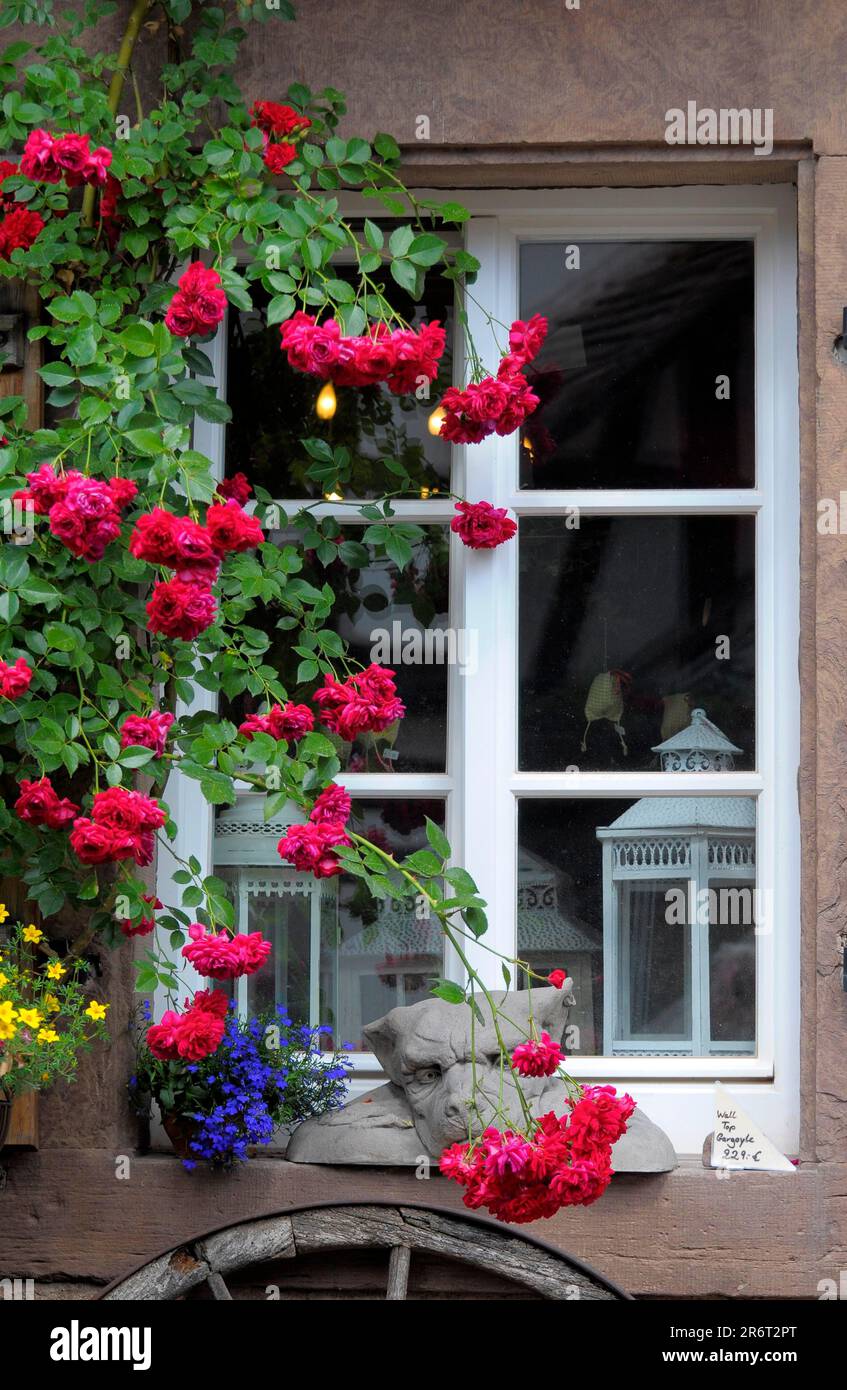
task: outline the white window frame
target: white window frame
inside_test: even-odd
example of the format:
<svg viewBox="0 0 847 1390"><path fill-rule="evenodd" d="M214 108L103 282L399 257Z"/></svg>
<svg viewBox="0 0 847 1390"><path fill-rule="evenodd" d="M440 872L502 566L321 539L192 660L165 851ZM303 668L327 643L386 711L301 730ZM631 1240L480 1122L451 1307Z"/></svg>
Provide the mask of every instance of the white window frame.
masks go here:
<svg viewBox="0 0 847 1390"><path fill-rule="evenodd" d="M755 250L756 486L746 489L519 490L518 435L454 449L452 488L472 500L489 499L520 518L563 515L576 506L582 515L750 515L756 517L756 771L727 773L601 772L528 772L517 770L518 538L494 551L470 552L451 536L451 624L479 631L479 669L471 676L450 668L447 770L445 774L341 774L338 779L355 795L373 797L444 797L453 857L473 874L488 905L488 944L512 956L516 950L517 812L519 798L635 798L686 793L752 795L757 805L757 882L773 911L757 932L757 1054L751 1057L699 1058L573 1057L568 1063L574 1075L624 1085L671 1137L679 1152L697 1153L713 1124L713 1081L725 1082L778 1146L796 1152L799 1126L799 821L797 783L799 752L799 430L797 400L796 196L789 186L763 185L754 187L492 191L457 193L473 215L466 225L466 246L482 263L473 296L504 324L517 318L519 246L525 241L753 239ZM176 773L166 792L181 829L176 851L183 859L193 853L211 873L212 817L195 783ZM447 498L397 503L396 518L430 524L450 520L453 506ZM467 307L474 341L490 368L498 354L486 318L472 301ZM198 421L194 442L223 471L224 427ZM479 945L469 951L486 983L503 988L499 962ZM355 1055L356 1093L381 1075L373 1055ZM220 392L225 378L225 326L210 349ZM180 902L166 863L160 864L160 897ZM444 972L460 978L458 963L448 950ZM291 511L298 501L278 499ZM456 381L463 375L457 351Z"/></svg>

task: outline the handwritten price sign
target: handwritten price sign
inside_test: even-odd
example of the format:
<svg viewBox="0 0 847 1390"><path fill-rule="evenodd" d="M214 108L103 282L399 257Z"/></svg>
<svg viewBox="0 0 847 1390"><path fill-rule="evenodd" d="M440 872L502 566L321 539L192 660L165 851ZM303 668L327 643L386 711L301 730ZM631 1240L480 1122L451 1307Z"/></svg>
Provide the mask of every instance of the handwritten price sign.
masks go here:
<svg viewBox="0 0 847 1390"><path fill-rule="evenodd" d="M796 1169L787 1157L780 1152L735 1100L720 1084L715 1083L715 1111L711 1166L715 1168L772 1171L796 1173Z"/></svg>

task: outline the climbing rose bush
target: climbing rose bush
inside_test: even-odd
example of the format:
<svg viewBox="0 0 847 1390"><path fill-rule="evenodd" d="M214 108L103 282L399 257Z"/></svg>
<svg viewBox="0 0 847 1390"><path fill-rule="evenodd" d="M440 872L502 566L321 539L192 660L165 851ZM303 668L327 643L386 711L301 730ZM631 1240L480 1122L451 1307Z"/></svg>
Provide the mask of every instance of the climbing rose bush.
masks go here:
<svg viewBox="0 0 847 1390"><path fill-rule="evenodd" d="M21 397L1 401L0 501L22 534L0 550L0 745L4 796L0 819L0 870L19 877L47 922L70 908L85 922L70 952L144 938L137 964L139 991L165 990L170 1007L147 1029L146 1053L159 1064L194 1065L216 1056L226 1032L227 996L214 985L262 970L272 949L259 933L237 935L229 887L190 857L173 872L182 901L161 903L142 871L174 855L173 773L194 779L210 806L234 805L239 782L264 795L266 819L284 814L291 823L278 845L281 861L320 878L352 873L377 900L406 895L426 902L466 968L466 984L434 981L435 992L456 1003L484 994L495 1016L498 1007L468 960L462 943L486 931L485 903L439 828L427 822L428 849L402 862L352 828L350 797L337 782L339 743L391 730L407 712L396 672L374 663L361 670L329 623L334 589L306 581L304 563L360 567L362 545L339 541L335 518L287 517L243 474L218 482L211 460L193 445L196 420L225 425L230 412L213 387L208 345L229 307L250 311L257 292L268 299L267 322L279 330L280 366L342 391L381 386L401 397L436 384L447 344L441 322L407 323L391 305L390 281L417 301L434 266L455 285L460 321L477 262L445 237L468 217L459 203L415 197L402 183L399 148L391 135L340 136L344 98L331 87L242 94L233 76L245 15L254 21L293 17L284 0L276 10L164 0L130 0L120 6L127 25L118 56L97 53L96 28L115 5L91 0L83 15L53 16L50 1L8 0L0 20L50 22L44 43L13 42L0 56L5 91L0 128L0 276L26 283L40 295L41 317L28 336L46 350L40 374L48 392L45 422L31 418ZM445 1171L465 1182L474 1201L515 1220L525 1184L546 1187L545 1210L567 1189L587 1201L601 1192L610 1169L598 1159L611 1132L588 1148L589 1116L577 1101L565 1130L544 1120L521 1135L470 1137L464 1157L445 1157ZM503 347L493 375L467 335L469 380L444 392L439 415L442 438L471 446L516 431L540 403L526 373L545 340L545 318L495 326ZM496 502L457 499L453 533L472 549L491 550L513 538L517 525ZM375 558L407 565L422 528L392 524L392 497L356 508ZM153 99L125 80L144 24L168 41ZM500 1063L519 1077L554 1074L561 1049L532 1025L525 1043ZM301 442L308 479L342 486L350 475L349 451L309 437ZM267 657L270 638L249 620L259 603L300 659L293 687ZM253 710L239 723L209 710L187 713L201 692ZM341 210L348 187L369 201L375 215L352 223ZM183 961L213 984L191 995L178 974ZM341 252L354 266L352 281L333 270ZM395 497L412 482L401 468ZM393 219L387 239L377 214Z"/></svg>

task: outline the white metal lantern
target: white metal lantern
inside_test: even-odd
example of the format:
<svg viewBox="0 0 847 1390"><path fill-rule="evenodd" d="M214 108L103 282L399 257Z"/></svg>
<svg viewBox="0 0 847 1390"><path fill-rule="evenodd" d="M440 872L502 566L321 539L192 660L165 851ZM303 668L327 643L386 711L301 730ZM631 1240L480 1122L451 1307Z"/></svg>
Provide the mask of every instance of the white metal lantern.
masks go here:
<svg viewBox="0 0 847 1390"><path fill-rule="evenodd" d="M678 795L641 798L610 825L597 830L603 853L604 1047L606 1055L674 1056L737 1055L754 1051L755 930L757 911L755 888L756 801L752 797ZM665 771L730 770L737 748L707 719L703 710L694 710L690 726L658 746Z"/></svg>
<svg viewBox="0 0 847 1390"><path fill-rule="evenodd" d="M743 751L728 740L725 736L707 717L702 707L692 711L690 725L658 745L653 746L653 751L661 755L662 771L730 771L734 769L734 755Z"/></svg>
<svg viewBox="0 0 847 1390"><path fill-rule="evenodd" d="M305 818L293 804L272 821L263 821L264 796L242 796L235 806L223 808L216 817L214 840L214 871L233 885L237 930L246 932L259 929L258 916L266 928L270 917L273 934L284 939L273 942L274 1000L291 1008L301 1002L290 997L291 935L299 927L305 966L302 1008L308 1004L308 1021L312 1027L328 1021L321 1014L321 952L330 920L333 924L337 913L338 879L317 879L282 862L277 851L278 842L290 825ZM249 980L245 976L236 982L236 998L240 1011L247 1011ZM291 909L299 907L296 926Z"/></svg>

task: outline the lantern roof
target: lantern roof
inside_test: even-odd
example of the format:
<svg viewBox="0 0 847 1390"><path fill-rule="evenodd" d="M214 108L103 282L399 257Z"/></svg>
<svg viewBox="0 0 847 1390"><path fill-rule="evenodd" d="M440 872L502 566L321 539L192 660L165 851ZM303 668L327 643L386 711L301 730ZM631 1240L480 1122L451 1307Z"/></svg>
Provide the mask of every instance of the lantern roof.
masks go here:
<svg viewBox="0 0 847 1390"><path fill-rule="evenodd" d="M731 796L713 796L643 797L630 807L609 826L598 830L598 837L634 830L686 830L696 833L700 831L749 831L755 829L755 798Z"/></svg>
<svg viewBox="0 0 847 1390"><path fill-rule="evenodd" d="M704 752L739 753L744 751L731 742L714 723L707 718L705 710L698 708L692 711L690 724L684 729L657 745L653 746L653 752Z"/></svg>

